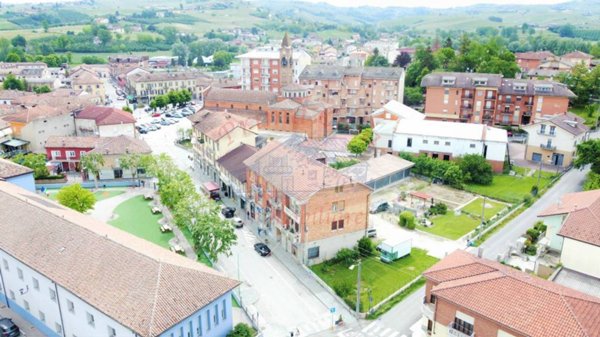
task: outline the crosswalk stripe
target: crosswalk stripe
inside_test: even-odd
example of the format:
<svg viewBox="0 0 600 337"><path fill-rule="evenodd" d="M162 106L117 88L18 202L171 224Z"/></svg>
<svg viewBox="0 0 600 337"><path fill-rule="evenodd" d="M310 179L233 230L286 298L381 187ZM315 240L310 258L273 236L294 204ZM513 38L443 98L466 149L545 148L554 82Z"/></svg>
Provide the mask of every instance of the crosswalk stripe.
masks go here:
<svg viewBox="0 0 600 337"><path fill-rule="evenodd" d="M399 333L398 331L394 331L393 333L388 336L389 337L395 337L400 334Z"/></svg>
<svg viewBox="0 0 600 337"><path fill-rule="evenodd" d="M381 337L385 337L386 335L392 331L392 329L388 328L387 328L386 329L382 331L379 335Z"/></svg>
<svg viewBox="0 0 600 337"><path fill-rule="evenodd" d="M369 332L369 334L373 335L377 334L381 329L382 331L383 326L379 324L378 324L375 329Z"/></svg>
<svg viewBox="0 0 600 337"><path fill-rule="evenodd" d="M375 321L371 323L361 330L364 334L365 333L369 330L377 323L379 322Z"/></svg>

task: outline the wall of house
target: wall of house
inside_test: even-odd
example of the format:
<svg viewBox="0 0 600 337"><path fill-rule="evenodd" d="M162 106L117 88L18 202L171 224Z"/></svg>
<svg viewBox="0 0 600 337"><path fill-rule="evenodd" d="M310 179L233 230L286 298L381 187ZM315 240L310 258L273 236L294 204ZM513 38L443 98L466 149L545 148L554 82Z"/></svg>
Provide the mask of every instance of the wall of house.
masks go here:
<svg viewBox="0 0 600 337"><path fill-rule="evenodd" d="M231 101L219 101L206 98L204 104L204 108L211 110L222 111L226 110L232 112L239 111L250 112L254 112L252 118L260 122L261 124L266 122L266 110L268 109L269 103L268 102L260 103L235 102Z"/></svg>
<svg viewBox="0 0 600 337"><path fill-rule="evenodd" d="M99 131L97 126L96 125L95 120L91 119L87 119L75 118L75 131L78 137L79 136L97 136L99 135Z"/></svg>
<svg viewBox="0 0 600 337"><path fill-rule="evenodd" d="M549 239L549 249L560 252L562 248L563 242L563 237L557 235L561 228L564 220L567 214L560 214L558 215L554 215L542 217L540 218L544 223L547 227L547 231L546 232L545 237Z"/></svg>
<svg viewBox="0 0 600 337"><path fill-rule="evenodd" d="M130 137L135 138L136 134L135 129L135 123L122 123L124 124L106 125L100 125L98 128L100 137L114 137L123 135Z"/></svg>
<svg viewBox="0 0 600 337"><path fill-rule="evenodd" d="M530 70L537 68L541 63L541 60L537 59L517 59L517 63L523 72L528 72L526 71Z"/></svg>
<svg viewBox="0 0 600 337"><path fill-rule="evenodd" d="M232 315L232 293L230 291L204 307L169 329L159 335L161 337L190 337L194 336L211 337L225 337L231 331L233 326Z"/></svg>
<svg viewBox="0 0 600 337"><path fill-rule="evenodd" d="M537 123L524 128L528 133L526 153L526 159L532 160L533 153L538 153L542 154L544 160L547 161L547 155L551 158L553 153L564 154L563 167L570 166L574 158L576 151L576 145L584 141L586 136L585 134L577 136L572 134L550 122L545 123ZM541 148L541 144L546 145L550 139L551 145L557 147L554 150ZM550 135L550 128L555 125L555 135ZM545 125L545 132L541 135L541 125Z"/></svg>
<svg viewBox="0 0 600 337"><path fill-rule="evenodd" d="M107 316L56 283L4 252L0 249L0 265L2 278L5 289L0 282L0 302L8 303L11 309L21 315L44 334L51 337L66 336L108 336L108 327L114 328L117 336L136 336L133 332ZM93 326L88 323L88 313L93 316L94 320ZM69 310L68 300L73 304L73 311ZM52 292L56 295L52 298ZM18 274L20 269L22 274Z"/></svg>
<svg viewBox="0 0 600 337"><path fill-rule="evenodd" d="M564 113L568 111L569 99L566 97L542 96L535 96L533 102L533 112L537 118L548 115L555 115Z"/></svg>
<svg viewBox="0 0 600 337"><path fill-rule="evenodd" d="M13 177L6 179L6 181L21 187L32 192L35 192L35 182L33 174L33 172L25 174L19 176Z"/></svg>
<svg viewBox="0 0 600 337"><path fill-rule="evenodd" d="M45 144L48 137L53 136L71 136L75 135L75 126L73 117L68 114L64 114L64 115L52 117L51 118L34 120L23 127L18 138L29 141L29 148L32 152L39 153L45 153Z"/></svg>
<svg viewBox="0 0 600 337"><path fill-rule="evenodd" d="M105 98L105 88L104 83L100 82L91 84L85 83L72 82L72 88L74 89L83 90L90 94L94 95L99 97L101 102L104 102Z"/></svg>
<svg viewBox="0 0 600 337"><path fill-rule="evenodd" d="M561 255L561 261L564 267L576 271L596 278L600 278L600 265L597 260L592 257L600 256L600 246L597 246L572 239L565 237L564 240Z"/></svg>

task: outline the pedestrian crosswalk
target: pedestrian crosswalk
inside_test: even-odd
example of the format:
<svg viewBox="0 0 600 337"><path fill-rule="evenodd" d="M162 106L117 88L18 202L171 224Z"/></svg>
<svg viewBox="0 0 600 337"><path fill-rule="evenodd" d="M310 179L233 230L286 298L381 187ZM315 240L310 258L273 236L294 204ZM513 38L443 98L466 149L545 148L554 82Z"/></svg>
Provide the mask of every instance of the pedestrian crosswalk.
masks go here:
<svg viewBox="0 0 600 337"><path fill-rule="evenodd" d="M305 322L299 325L298 329L300 332L301 336L308 336L320 332L324 330L331 329L333 324L332 319L330 315L325 315L319 319L308 322Z"/></svg>
<svg viewBox="0 0 600 337"><path fill-rule="evenodd" d="M400 335L400 332L386 326L381 321L377 320L372 322L365 326L348 329L340 331L336 334L339 337L408 337L405 335Z"/></svg>

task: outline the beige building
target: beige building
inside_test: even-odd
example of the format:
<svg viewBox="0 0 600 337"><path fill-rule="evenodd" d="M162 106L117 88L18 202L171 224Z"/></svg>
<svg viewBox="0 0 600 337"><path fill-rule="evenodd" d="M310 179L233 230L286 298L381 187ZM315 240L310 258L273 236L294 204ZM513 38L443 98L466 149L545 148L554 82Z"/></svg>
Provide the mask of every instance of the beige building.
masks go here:
<svg viewBox="0 0 600 337"><path fill-rule="evenodd" d="M196 164L206 175L210 175L215 182L219 180L216 161L243 143L251 146L255 146L258 128L258 124L256 120L244 118L224 111L213 111L204 109L189 117L193 125L193 134L192 141L194 149L194 156Z"/></svg>
<svg viewBox="0 0 600 337"><path fill-rule="evenodd" d="M108 180L124 178L132 178L132 169L123 169L119 163L119 158L125 155L133 153L138 154L151 154L152 150L144 140L134 138L126 136L119 136L115 137L100 137L96 143L93 150L89 153L99 153L103 155L104 159L104 164L99 173L99 180ZM89 173L86 173L89 178Z"/></svg>
<svg viewBox="0 0 600 337"><path fill-rule="evenodd" d="M171 91L185 89L191 92L193 99L202 99L204 87L198 82L211 78L205 74L200 72L193 72L189 71L183 72L153 71L148 71L140 68L127 74L126 81L126 88L129 94L134 96L140 101L146 103L150 102L154 97L166 94Z"/></svg>
<svg viewBox="0 0 600 337"><path fill-rule="evenodd" d="M368 67L352 67L317 65L308 65L299 77L300 84L311 87L311 99L327 103L333 106L333 124L348 124L352 127L370 123L370 114L392 100L402 103L404 91L404 80L405 74L402 68Z"/></svg>
<svg viewBox="0 0 600 337"><path fill-rule="evenodd" d="M114 137L122 135L130 137L137 137L135 126L136 120L132 114L117 108L96 106L90 106L77 113L75 117L75 131L78 136L89 136Z"/></svg>
<svg viewBox="0 0 600 337"><path fill-rule="evenodd" d="M81 67L71 74L70 74L68 79L72 88L78 90L82 90L92 95L99 97L101 103L104 103L106 95L105 90L104 82L97 75L94 71L85 67Z"/></svg>
<svg viewBox="0 0 600 337"><path fill-rule="evenodd" d="M528 137L525 158L530 161L562 167L568 167L572 165L576 152L577 145L586 140L589 134L589 129L584 123L584 119L572 113L562 113L564 114L554 115L547 119L541 119L532 124L524 126L523 129L528 132Z"/></svg>

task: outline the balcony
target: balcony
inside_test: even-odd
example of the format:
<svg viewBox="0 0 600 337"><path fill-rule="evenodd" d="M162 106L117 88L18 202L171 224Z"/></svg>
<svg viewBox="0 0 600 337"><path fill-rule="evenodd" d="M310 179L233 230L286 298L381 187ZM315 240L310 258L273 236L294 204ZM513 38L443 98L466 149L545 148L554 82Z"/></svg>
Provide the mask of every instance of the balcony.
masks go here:
<svg viewBox="0 0 600 337"><path fill-rule="evenodd" d="M433 321L434 320L435 304L431 303L424 303L422 307L422 312L425 317Z"/></svg>
<svg viewBox="0 0 600 337"><path fill-rule="evenodd" d="M284 206L284 210L285 214L291 218L293 220L298 223L300 223L299 214L290 208L289 208L286 206Z"/></svg>
<svg viewBox="0 0 600 337"><path fill-rule="evenodd" d="M496 96L494 95L490 96L486 96L485 99L486 100L495 100L496 98Z"/></svg>
<svg viewBox="0 0 600 337"><path fill-rule="evenodd" d="M457 329L457 328L454 323L449 324L448 329L448 336L459 337L474 337L474 333L468 334L461 331Z"/></svg>
<svg viewBox="0 0 600 337"><path fill-rule="evenodd" d="M471 99L473 98L473 94L471 92L470 94L466 94L462 96L463 98L467 99Z"/></svg>
<svg viewBox="0 0 600 337"><path fill-rule="evenodd" d="M547 150L554 151L556 148L557 147L551 144L542 144L544 143L540 144L540 148Z"/></svg>

